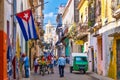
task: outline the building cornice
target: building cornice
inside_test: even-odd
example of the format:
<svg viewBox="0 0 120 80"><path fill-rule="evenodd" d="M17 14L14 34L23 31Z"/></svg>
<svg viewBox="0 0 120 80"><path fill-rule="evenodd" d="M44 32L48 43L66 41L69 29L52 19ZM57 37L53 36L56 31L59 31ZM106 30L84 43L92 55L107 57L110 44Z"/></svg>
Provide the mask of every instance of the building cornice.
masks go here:
<svg viewBox="0 0 120 80"><path fill-rule="evenodd" d="M86 0L80 0L79 4L78 5L77 9L80 9L83 4Z"/></svg>

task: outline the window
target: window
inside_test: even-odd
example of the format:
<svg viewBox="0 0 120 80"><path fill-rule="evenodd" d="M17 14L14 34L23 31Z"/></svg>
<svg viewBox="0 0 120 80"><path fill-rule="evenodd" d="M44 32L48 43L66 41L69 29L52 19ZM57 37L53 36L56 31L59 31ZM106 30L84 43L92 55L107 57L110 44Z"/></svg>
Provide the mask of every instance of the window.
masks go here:
<svg viewBox="0 0 120 80"><path fill-rule="evenodd" d="M81 61L87 61L87 57L76 57L76 59L75 57L76 61L80 62Z"/></svg>

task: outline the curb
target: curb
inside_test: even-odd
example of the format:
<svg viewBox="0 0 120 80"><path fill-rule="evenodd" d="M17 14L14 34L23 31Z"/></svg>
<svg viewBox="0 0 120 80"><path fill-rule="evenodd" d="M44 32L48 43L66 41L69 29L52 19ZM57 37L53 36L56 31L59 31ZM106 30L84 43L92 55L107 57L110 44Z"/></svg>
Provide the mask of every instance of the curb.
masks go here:
<svg viewBox="0 0 120 80"><path fill-rule="evenodd" d="M90 72L88 75L99 80L115 80L111 78L105 76L99 75L93 72Z"/></svg>

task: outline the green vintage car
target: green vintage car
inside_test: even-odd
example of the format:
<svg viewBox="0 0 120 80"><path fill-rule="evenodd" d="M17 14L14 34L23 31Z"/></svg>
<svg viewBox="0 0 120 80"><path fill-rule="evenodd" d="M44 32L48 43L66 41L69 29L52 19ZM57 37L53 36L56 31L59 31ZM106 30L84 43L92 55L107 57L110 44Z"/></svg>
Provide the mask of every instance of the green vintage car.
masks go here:
<svg viewBox="0 0 120 80"><path fill-rule="evenodd" d="M88 65L87 54L85 53L72 53L70 59L70 73L72 73L74 71L80 71L84 73L85 74L88 69Z"/></svg>

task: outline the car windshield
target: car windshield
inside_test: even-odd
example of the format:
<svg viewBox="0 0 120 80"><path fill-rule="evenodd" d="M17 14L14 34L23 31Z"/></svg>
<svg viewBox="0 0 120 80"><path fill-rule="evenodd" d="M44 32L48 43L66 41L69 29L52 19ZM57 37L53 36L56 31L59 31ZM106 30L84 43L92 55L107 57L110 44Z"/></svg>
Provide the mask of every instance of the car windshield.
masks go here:
<svg viewBox="0 0 120 80"><path fill-rule="evenodd" d="M85 61L86 62L87 61L87 57L77 57L75 58L77 62L80 61Z"/></svg>

